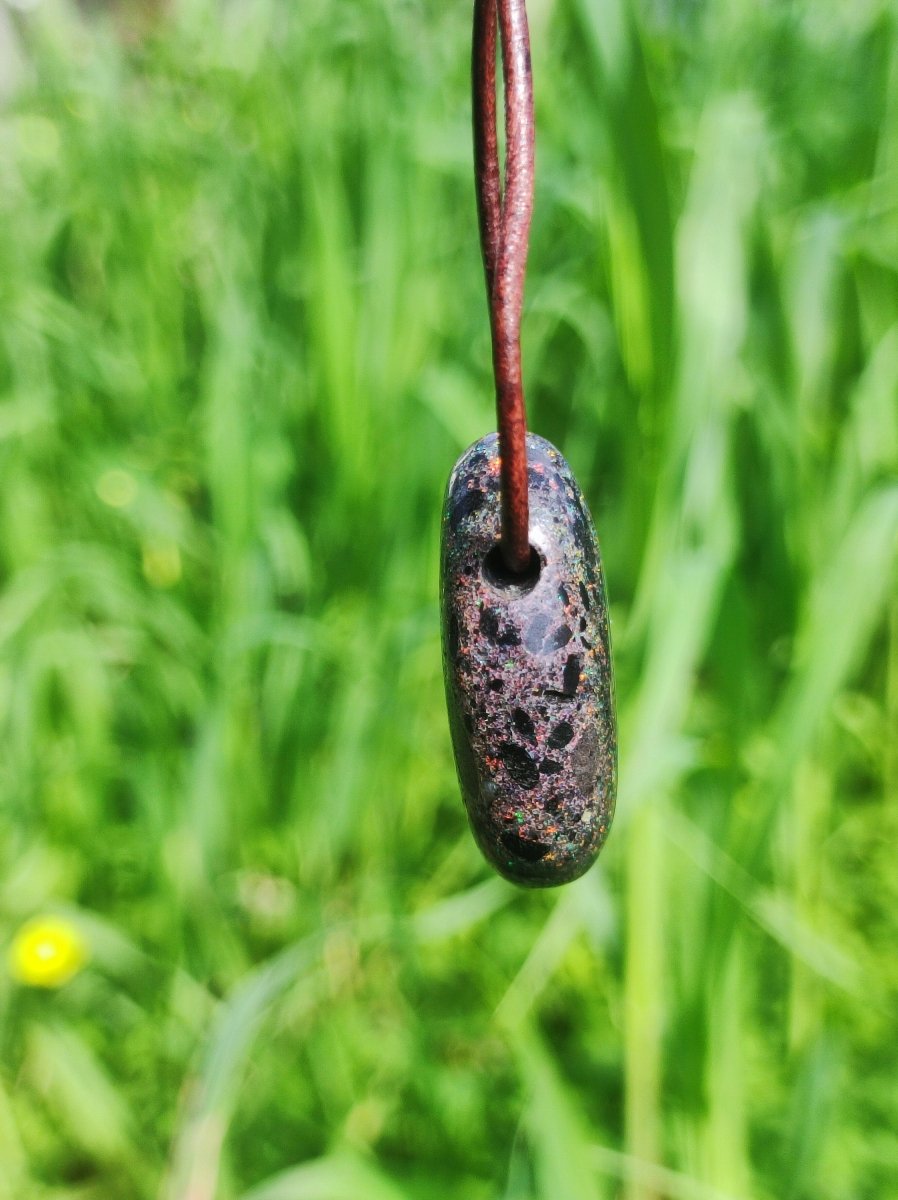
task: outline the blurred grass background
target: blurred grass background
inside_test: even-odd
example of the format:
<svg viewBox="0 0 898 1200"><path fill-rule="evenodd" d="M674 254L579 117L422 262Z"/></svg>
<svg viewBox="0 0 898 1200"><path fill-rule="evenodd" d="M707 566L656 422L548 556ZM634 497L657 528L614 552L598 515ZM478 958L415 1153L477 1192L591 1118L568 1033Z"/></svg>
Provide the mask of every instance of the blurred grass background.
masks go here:
<svg viewBox="0 0 898 1200"><path fill-rule="evenodd" d="M164 15L149 6L82 12L50 1L0 9L0 580L0 925L7 944L28 918L54 913L86 939L91 962L64 987L37 989L1 972L0 1193L1 1200L487 1200L888 1200L898 1177L898 596L898 16L887 1L530 0L538 131L538 187L523 334L531 425L566 452L592 505L609 576L621 725L621 788L616 825L598 867L574 887L525 894L490 876L465 827L444 715L436 605L438 520L445 478L459 451L493 426L488 334L473 201L468 93L469 5L423 0L180 0Z"/></svg>

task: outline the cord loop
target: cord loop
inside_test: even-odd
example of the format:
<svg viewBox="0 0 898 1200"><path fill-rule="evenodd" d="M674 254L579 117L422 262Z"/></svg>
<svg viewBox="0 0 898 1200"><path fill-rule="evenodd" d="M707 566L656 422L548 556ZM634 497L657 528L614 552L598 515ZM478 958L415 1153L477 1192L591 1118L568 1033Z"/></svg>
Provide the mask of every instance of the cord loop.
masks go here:
<svg viewBox="0 0 898 1200"><path fill-rule="evenodd" d="M521 365L520 330L534 182L534 129L531 61L525 0L475 0L472 66L475 175L480 235L491 327L501 470L501 547L508 570L518 574L525 572L530 560L526 427ZM502 56L506 142L504 189L501 185L498 148L496 82L497 24Z"/></svg>

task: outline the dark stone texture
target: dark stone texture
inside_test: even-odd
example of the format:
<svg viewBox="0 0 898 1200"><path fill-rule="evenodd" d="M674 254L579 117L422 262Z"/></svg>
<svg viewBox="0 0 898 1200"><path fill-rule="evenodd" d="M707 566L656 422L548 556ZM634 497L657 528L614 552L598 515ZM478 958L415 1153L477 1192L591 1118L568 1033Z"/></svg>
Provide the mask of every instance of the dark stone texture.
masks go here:
<svg viewBox="0 0 898 1200"><path fill-rule="evenodd" d="M547 743L551 749L559 749L564 747L569 744L575 734L573 728L567 721L561 721L555 727L549 735Z"/></svg>
<svg viewBox="0 0 898 1200"><path fill-rule="evenodd" d="M531 718L523 709L517 708L512 712L512 719L516 729L530 742L534 744L536 743L535 727Z"/></svg>
<svg viewBox="0 0 898 1200"><path fill-rule="evenodd" d="M529 789L535 787L539 780L539 767L529 753L521 747L512 743L503 743L499 750L499 755L508 777L521 787Z"/></svg>
<svg viewBox="0 0 898 1200"><path fill-rule="evenodd" d="M457 462L448 485L443 519L441 588L444 665L450 725L459 780L474 835L486 858L508 879L527 886L551 886L575 879L591 866L607 835L615 804L617 747L607 607L598 543L586 506L564 458L550 443L534 435L527 435L531 543L540 558L537 580L509 584L483 563L498 544L500 516L498 438L492 433L472 446Z"/></svg>

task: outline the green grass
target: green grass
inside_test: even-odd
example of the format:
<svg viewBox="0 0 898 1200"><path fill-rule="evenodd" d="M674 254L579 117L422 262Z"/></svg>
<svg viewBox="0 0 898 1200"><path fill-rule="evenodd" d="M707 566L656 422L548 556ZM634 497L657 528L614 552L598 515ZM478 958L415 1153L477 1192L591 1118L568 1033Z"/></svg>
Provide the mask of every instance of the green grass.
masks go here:
<svg viewBox="0 0 898 1200"><path fill-rule="evenodd" d="M0 971L0 1199L27 1200L886 1200L898 1172L898 873L898 149L898 21L890 4L531 0L538 135L538 184L523 328L531 427L563 447L593 507L609 578L621 727L621 787L616 824L598 867L569 889L529 895L491 877L468 833L454 775L442 697L436 573L441 493L456 455L493 426L488 335L471 180L468 5L423 0L183 1L139 37L47 1L17 23L22 69L0 112L0 927L7 942L31 915L61 911L84 930L91 964L58 990L29 989Z"/></svg>

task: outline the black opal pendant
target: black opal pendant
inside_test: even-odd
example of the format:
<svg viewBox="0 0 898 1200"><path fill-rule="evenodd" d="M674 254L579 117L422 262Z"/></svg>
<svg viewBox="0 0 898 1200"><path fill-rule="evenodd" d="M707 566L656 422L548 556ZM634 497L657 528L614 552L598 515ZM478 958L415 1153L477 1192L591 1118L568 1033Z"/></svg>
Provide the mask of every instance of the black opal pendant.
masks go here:
<svg viewBox="0 0 898 1200"><path fill-rule="evenodd" d="M449 479L442 521L441 588L444 672L451 733L459 780L473 833L484 855L500 873L515 883L536 887L559 885L581 876L594 861L609 831L616 795L617 742L607 602L598 543L590 515L570 468L559 451L542 437L527 435L531 568L525 576L508 576L499 550L500 512L498 437L493 433L476 442L459 459Z"/></svg>

